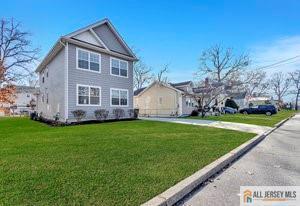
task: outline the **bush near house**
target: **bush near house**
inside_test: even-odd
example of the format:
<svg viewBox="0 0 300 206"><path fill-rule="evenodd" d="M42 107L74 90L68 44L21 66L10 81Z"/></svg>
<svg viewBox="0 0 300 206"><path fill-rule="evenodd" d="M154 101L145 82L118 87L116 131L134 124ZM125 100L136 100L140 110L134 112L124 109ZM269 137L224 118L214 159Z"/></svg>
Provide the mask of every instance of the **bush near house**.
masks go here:
<svg viewBox="0 0 300 206"><path fill-rule="evenodd" d="M82 110L78 109L80 110L75 110L71 112L73 115L75 119L76 117L77 122L80 122L86 115L86 111Z"/></svg>
<svg viewBox="0 0 300 206"><path fill-rule="evenodd" d="M238 110L239 108L239 107L233 99L231 98L232 99L227 99L225 103L225 107L230 107Z"/></svg>
<svg viewBox="0 0 300 206"><path fill-rule="evenodd" d="M128 112L130 118L133 118L134 116L134 109L129 109Z"/></svg>
<svg viewBox="0 0 300 206"><path fill-rule="evenodd" d="M97 120L106 120L108 116L109 112L108 110L103 109L99 109L94 111L95 117Z"/></svg>
<svg viewBox="0 0 300 206"><path fill-rule="evenodd" d="M115 119L119 119L125 116L125 114L124 110L120 108L117 108L113 110L113 114L115 115Z"/></svg>
<svg viewBox="0 0 300 206"><path fill-rule="evenodd" d="M135 119L138 118L139 113L139 109L134 109L134 117Z"/></svg>
<svg viewBox="0 0 300 206"><path fill-rule="evenodd" d="M199 111L198 110L194 110L191 112L191 116L199 116Z"/></svg>

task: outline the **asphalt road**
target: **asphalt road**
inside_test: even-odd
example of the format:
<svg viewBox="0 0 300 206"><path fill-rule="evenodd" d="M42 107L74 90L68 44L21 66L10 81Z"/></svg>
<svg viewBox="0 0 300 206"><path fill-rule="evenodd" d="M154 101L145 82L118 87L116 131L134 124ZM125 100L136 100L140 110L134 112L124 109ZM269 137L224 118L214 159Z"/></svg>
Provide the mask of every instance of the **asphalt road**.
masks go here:
<svg viewBox="0 0 300 206"><path fill-rule="evenodd" d="M272 133L241 158L235 162L227 169L210 181L204 186L195 191L182 201L179 205L192 206L204 205L206 206L231 205L229 206L239 205L239 196L240 186L300 186L300 113Z"/></svg>

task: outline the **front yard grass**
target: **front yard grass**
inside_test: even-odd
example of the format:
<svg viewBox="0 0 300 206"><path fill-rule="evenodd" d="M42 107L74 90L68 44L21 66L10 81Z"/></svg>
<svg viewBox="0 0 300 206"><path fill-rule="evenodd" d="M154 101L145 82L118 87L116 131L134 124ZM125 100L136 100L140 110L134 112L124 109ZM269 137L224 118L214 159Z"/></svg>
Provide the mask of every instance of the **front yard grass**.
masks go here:
<svg viewBox="0 0 300 206"><path fill-rule="evenodd" d="M254 134L205 127L148 121L130 121L63 127L50 127L44 124L23 118L0 118L0 205L103 205L107 206L114 205L138 205L150 199L241 144L252 138Z"/></svg>
<svg viewBox="0 0 300 206"><path fill-rule="evenodd" d="M203 118L201 117L187 117L190 118L197 119L210 120L221 121L232 122L250 124L273 127L277 123L278 123L282 120L296 113L294 110L282 110L277 113L277 114L270 116L264 115L266 114L251 114L247 115L241 114L237 114L231 115L233 114L227 114L219 116L208 116Z"/></svg>

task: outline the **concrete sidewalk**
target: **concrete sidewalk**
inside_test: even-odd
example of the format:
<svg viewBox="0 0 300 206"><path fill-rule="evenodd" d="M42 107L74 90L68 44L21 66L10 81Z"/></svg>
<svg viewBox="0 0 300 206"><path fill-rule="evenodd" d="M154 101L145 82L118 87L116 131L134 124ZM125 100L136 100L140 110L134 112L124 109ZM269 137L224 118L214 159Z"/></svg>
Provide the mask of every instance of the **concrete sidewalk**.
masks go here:
<svg viewBox="0 0 300 206"><path fill-rule="evenodd" d="M218 128L240 131L252 133L261 134L265 132L270 129L272 127L253 125L240 123L236 123L219 121L200 120L196 119L173 118L148 118L142 117L139 119L148 120L165 122L169 122L194 125L205 126L206 126Z"/></svg>
<svg viewBox="0 0 300 206"><path fill-rule="evenodd" d="M300 186L300 166L299 162L300 158L300 114L297 115L285 123L279 128L272 133L265 139L250 151L234 163L222 173L214 178L201 188L193 192L185 199L181 201L179 205L192 206L204 205L209 206L228 205L232 206L239 205L240 192L240 186Z"/></svg>

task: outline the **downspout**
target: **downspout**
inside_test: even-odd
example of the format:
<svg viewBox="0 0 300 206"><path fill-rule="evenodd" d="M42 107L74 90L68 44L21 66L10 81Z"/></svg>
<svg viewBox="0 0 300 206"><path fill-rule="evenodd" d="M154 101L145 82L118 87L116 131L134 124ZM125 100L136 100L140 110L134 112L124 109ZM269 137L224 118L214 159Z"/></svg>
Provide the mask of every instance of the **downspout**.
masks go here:
<svg viewBox="0 0 300 206"><path fill-rule="evenodd" d="M65 103L64 108L64 118L66 123L68 120L68 42L65 43L61 40L63 39L60 39L59 43L65 47L65 71L64 69L65 73L65 83L64 87L65 85L64 92L65 92L64 97L65 97L64 102Z"/></svg>

